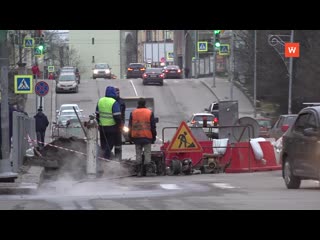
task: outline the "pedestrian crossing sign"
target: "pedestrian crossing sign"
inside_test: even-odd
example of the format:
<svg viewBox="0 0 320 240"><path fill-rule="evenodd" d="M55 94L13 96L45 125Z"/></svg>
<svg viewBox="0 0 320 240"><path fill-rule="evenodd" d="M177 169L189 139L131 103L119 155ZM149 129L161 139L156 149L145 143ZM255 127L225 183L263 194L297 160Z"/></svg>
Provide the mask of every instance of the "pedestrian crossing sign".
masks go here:
<svg viewBox="0 0 320 240"><path fill-rule="evenodd" d="M33 93L33 76L31 75L15 75L14 78L14 93L19 94L28 94Z"/></svg>
<svg viewBox="0 0 320 240"><path fill-rule="evenodd" d="M198 45L198 52L207 52L208 50L208 42L206 41L202 41L200 42L199 40Z"/></svg>
<svg viewBox="0 0 320 240"><path fill-rule="evenodd" d="M202 147L201 146L196 139L192 133L186 122L182 121L180 125L174 136L167 149L168 152L199 152L203 151Z"/></svg>

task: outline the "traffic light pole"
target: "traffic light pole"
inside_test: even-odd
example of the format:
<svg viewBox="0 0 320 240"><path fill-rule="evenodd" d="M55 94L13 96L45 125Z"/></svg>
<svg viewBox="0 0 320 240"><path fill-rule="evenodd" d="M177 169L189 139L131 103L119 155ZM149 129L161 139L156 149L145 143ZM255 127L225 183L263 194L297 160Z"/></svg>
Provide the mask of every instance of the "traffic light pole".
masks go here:
<svg viewBox="0 0 320 240"><path fill-rule="evenodd" d="M215 80L216 74L216 49L215 45L216 37L215 33L213 33L213 88L217 87L216 86L216 78Z"/></svg>

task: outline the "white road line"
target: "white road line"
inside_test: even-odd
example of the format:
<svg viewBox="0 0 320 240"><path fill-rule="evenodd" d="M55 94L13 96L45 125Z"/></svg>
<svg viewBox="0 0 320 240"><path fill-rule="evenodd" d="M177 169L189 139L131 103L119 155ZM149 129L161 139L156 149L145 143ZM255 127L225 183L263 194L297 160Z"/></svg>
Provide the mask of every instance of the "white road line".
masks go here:
<svg viewBox="0 0 320 240"><path fill-rule="evenodd" d="M216 187L223 189L230 189L237 188L227 183L212 183L212 185L214 185Z"/></svg>
<svg viewBox="0 0 320 240"><path fill-rule="evenodd" d="M179 187L175 184L160 184L161 187L165 189L169 190L182 189Z"/></svg>
<svg viewBox="0 0 320 240"><path fill-rule="evenodd" d="M133 88L136 95L137 97L138 95L137 91L134 85L132 80L130 80L130 82Z"/></svg>

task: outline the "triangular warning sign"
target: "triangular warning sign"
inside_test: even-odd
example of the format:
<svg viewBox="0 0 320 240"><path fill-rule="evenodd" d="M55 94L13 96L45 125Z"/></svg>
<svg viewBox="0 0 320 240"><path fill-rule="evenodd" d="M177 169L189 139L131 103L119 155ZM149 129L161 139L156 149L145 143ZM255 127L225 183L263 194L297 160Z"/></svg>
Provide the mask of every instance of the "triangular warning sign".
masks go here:
<svg viewBox="0 0 320 240"><path fill-rule="evenodd" d="M30 87L25 80L26 79L22 79L22 80L19 85L18 88L18 90L21 90L28 89L29 91Z"/></svg>
<svg viewBox="0 0 320 240"><path fill-rule="evenodd" d="M186 122L182 121L180 125L174 136L167 149L168 152L199 152L203 151L202 147L201 146L193 135L190 129L187 125Z"/></svg>

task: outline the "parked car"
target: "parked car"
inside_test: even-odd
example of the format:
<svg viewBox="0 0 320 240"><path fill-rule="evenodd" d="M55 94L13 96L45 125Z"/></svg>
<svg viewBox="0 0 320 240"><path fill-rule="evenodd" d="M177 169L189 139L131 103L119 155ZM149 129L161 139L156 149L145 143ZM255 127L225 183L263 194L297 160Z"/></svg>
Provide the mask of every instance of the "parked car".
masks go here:
<svg viewBox="0 0 320 240"><path fill-rule="evenodd" d="M212 102L209 106L209 107L204 109L204 111L208 112L209 113L214 114L217 119L217 122L219 122L219 103L217 102Z"/></svg>
<svg viewBox="0 0 320 240"><path fill-rule="evenodd" d="M163 68L163 72L165 73L165 77L166 79L169 78L182 78L183 74L182 75L182 71L179 66L175 65L168 65Z"/></svg>
<svg viewBox="0 0 320 240"><path fill-rule="evenodd" d="M260 128L259 131L259 137L268 138L269 138L269 130L271 129L272 125L272 119L268 118L256 118L256 119L258 123Z"/></svg>
<svg viewBox="0 0 320 240"><path fill-rule="evenodd" d="M56 93L61 92L73 92L78 93L79 89L78 86L78 82L76 76L73 72L68 72L64 73L61 73L56 83Z"/></svg>
<svg viewBox="0 0 320 240"><path fill-rule="evenodd" d="M111 70L112 68L108 65L110 64L104 63L97 63L99 64L95 64L93 68L93 79L100 78L105 78L112 79L112 75Z"/></svg>
<svg viewBox="0 0 320 240"><path fill-rule="evenodd" d="M79 109L81 108L77 105L79 104L62 104L58 110L56 110L57 115L57 119L58 118L61 112L65 110L70 110L74 111L73 108L74 106L79 116L82 116L83 109Z"/></svg>
<svg viewBox="0 0 320 240"><path fill-rule="evenodd" d="M128 66L126 76L127 80L129 78L142 78L142 76L146 69L144 64L142 63L130 63Z"/></svg>
<svg viewBox="0 0 320 240"><path fill-rule="evenodd" d="M60 74L63 73L69 72L73 72L76 76L78 83L79 85L80 83L80 77L81 79L79 69L76 67L64 67L60 69Z"/></svg>
<svg viewBox="0 0 320 240"><path fill-rule="evenodd" d="M143 85L150 84L150 83L152 84L156 83L160 85L161 86L163 85L163 81L165 77L165 75L162 71L162 68L147 68L144 74L143 75Z"/></svg>
<svg viewBox="0 0 320 240"><path fill-rule="evenodd" d="M300 187L301 181L307 179L320 180L320 150L319 152L320 146L320 106L305 107L298 113L297 117L292 126L282 137L282 153L281 157L282 163L282 174L285 184L288 189L296 189Z"/></svg>
<svg viewBox="0 0 320 240"><path fill-rule="evenodd" d="M280 115L278 119L269 131L269 137L272 138L278 139L286 132L288 128L290 128L296 119L297 115L298 114L286 114L284 115Z"/></svg>
<svg viewBox="0 0 320 240"><path fill-rule="evenodd" d="M211 128L209 127L214 127L219 125L218 123L218 119L213 114L209 113L194 113L187 122L187 125L190 127L201 127L204 129L203 130L209 138L218 138L219 129L217 128ZM207 127L202 124L204 124L204 120L208 121L207 122Z"/></svg>

